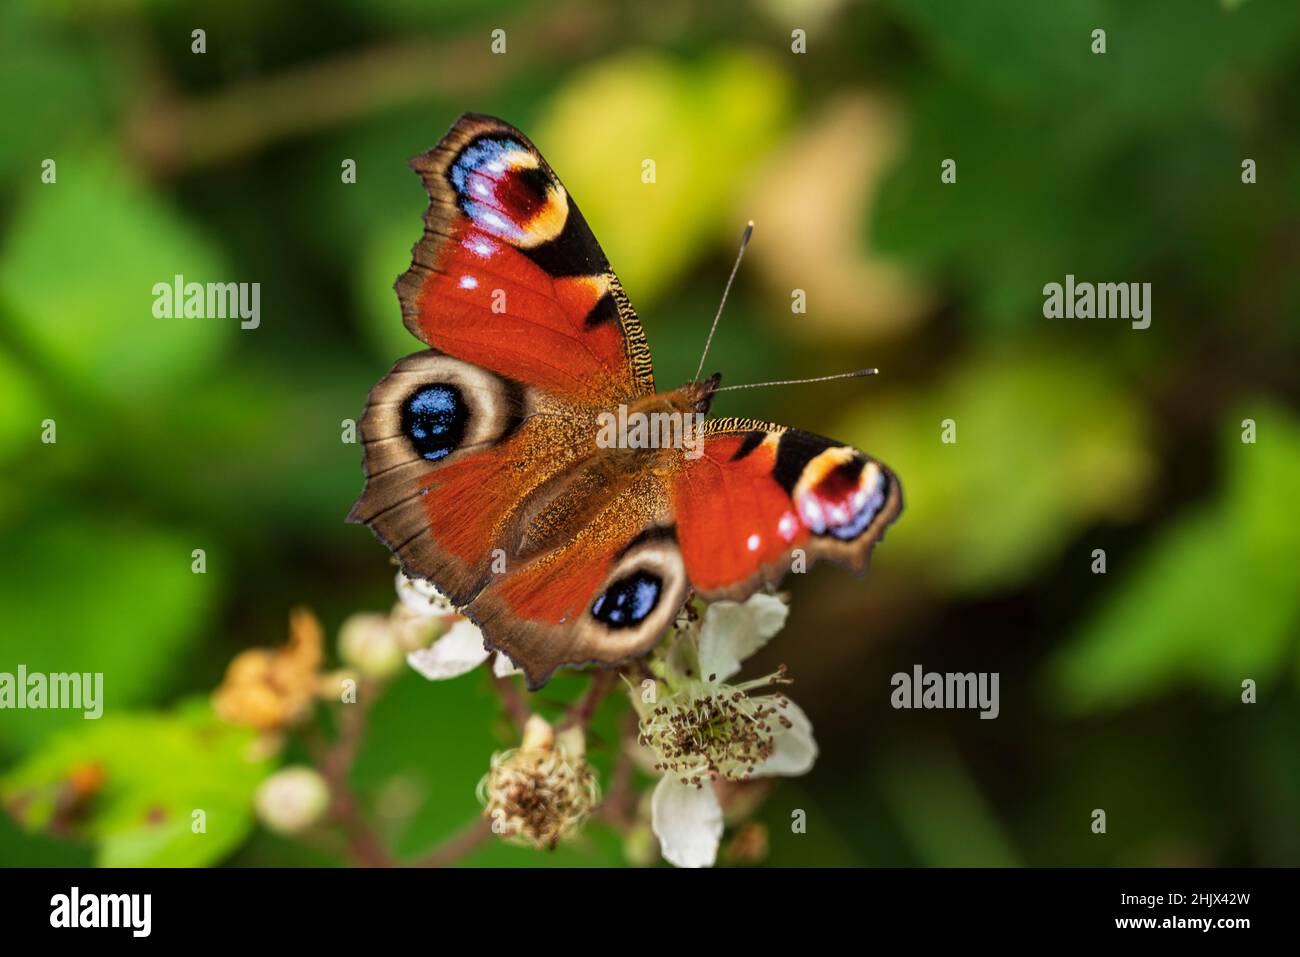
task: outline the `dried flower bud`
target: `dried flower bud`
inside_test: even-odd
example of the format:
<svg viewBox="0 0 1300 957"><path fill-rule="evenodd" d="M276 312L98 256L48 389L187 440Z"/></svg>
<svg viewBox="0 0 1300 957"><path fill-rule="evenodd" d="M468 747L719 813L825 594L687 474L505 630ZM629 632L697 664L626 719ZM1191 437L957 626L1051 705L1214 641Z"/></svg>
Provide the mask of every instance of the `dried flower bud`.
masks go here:
<svg viewBox="0 0 1300 957"><path fill-rule="evenodd" d="M267 731L280 730L301 720L310 712L323 652L323 636L319 622L309 610L299 608L290 614L289 640L284 647L276 649L252 649L242 652L232 660L222 683L213 696L214 709L222 719Z"/></svg>
<svg viewBox="0 0 1300 957"><path fill-rule="evenodd" d="M595 773L585 760L585 742L580 728L565 729L558 737L544 719L534 715L527 721L521 747L493 755L490 770L479 783L478 794L494 832L507 839L541 849L552 849L582 823L599 802L599 788Z"/></svg>

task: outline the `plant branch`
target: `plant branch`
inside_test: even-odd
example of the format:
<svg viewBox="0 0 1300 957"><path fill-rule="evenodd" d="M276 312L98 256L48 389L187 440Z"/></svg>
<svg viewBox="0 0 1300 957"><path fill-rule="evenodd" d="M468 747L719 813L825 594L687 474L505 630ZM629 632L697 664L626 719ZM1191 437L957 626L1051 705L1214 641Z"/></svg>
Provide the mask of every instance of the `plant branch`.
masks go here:
<svg viewBox="0 0 1300 957"><path fill-rule="evenodd" d="M636 796L633 786L634 770L631 748L637 747L636 739L639 721L635 711L630 709L624 717L619 740L620 748L611 777L611 783L600 813L608 821L617 828L625 828L632 823L632 809Z"/></svg>
<svg viewBox="0 0 1300 957"><path fill-rule="evenodd" d="M485 818L478 818L448 839L431 853L413 865L417 867L438 868L452 865L476 849L491 836L491 825Z"/></svg>
<svg viewBox="0 0 1300 957"><path fill-rule="evenodd" d="M207 95L183 96L157 85L152 99L134 105L128 129L128 146L155 173L167 173L222 163L264 150L279 141L311 134L408 103L438 98L453 101L471 96L479 103L512 75L522 74L560 54L569 60L597 50L613 25L611 12L575 2L564 7L525 14L503 23L510 49L507 56L486 56L488 37L479 26L451 39L416 38L378 45L236 83Z"/></svg>
<svg viewBox="0 0 1300 957"><path fill-rule="evenodd" d="M585 729L590 723L601 702L617 681L619 672L613 669L598 669L594 675L584 695L570 707L561 723L562 727L580 726Z"/></svg>
<svg viewBox="0 0 1300 957"><path fill-rule="evenodd" d="M505 712L515 725L518 731L522 733L531 711L523 695L510 677L503 677L496 674L492 666L492 661L484 664L489 675L489 679L494 689L500 698Z"/></svg>
<svg viewBox="0 0 1300 957"><path fill-rule="evenodd" d="M371 867L392 867L393 861L365 819L358 800L349 787L347 778L363 737L368 709L378 690L377 683L363 679L357 687L357 699L354 704L344 705L339 720L338 737L327 747L323 748L315 741L316 762L319 770L329 786L331 801L327 816L344 830L351 853L361 865Z"/></svg>

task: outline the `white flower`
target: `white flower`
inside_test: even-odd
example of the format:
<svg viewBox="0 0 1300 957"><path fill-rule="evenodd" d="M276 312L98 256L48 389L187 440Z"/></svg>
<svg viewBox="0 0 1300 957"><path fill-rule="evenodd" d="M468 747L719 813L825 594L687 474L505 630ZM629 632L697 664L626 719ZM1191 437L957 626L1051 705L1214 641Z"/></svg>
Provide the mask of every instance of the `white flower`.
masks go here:
<svg viewBox="0 0 1300 957"><path fill-rule="evenodd" d="M789 609L776 597L759 593L743 603L717 602L707 608L702 625L677 628L663 665L663 691L654 702L643 702L639 688L632 695L641 717L639 743L653 753L653 768L663 775L653 794L650 820L664 858L678 867L712 866L723 831L723 812L712 786L715 780L743 780L762 776L803 774L811 768L817 753L810 723L803 711L781 693L751 694L753 690L788 683L784 667L762 678L732 685L725 682L739 671L741 662L762 647L783 625Z"/></svg>
<svg viewBox="0 0 1300 957"><path fill-rule="evenodd" d="M400 571L396 575L396 590L402 604L423 616L455 615L456 611L449 599L444 595L427 579L412 579Z"/></svg>
<svg viewBox="0 0 1300 957"><path fill-rule="evenodd" d="M491 653L486 649L482 634L478 627L466 619L458 619L448 632L432 643L429 647L408 652L407 663L430 681L452 678L467 673L485 662ZM516 670L507 658L499 654L493 664L493 672L499 677L515 674Z"/></svg>
<svg viewBox="0 0 1300 957"><path fill-rule="evenodd" d="M453 678L469 672L485 662L491 654L479 628L467 619L457 618L449 630L427 647L410 650L406 657L408 664L426 678L433 680ZM447 598L428 581L411 579L399 572L397 576L397 591L403 606L423 617L448 617L456 615L456 611ZM519 672L507 658L498 652L493 663L493 673L499 677L508 676Z"/></svg>

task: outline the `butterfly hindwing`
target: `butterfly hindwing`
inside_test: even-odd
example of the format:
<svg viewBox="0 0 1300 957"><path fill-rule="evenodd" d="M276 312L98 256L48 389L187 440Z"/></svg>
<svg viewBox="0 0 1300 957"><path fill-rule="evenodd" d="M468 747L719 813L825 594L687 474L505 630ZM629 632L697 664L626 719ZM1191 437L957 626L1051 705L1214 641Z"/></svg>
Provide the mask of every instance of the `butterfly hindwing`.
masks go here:
<svg viewBox="0 0 1300 957"><path fill-rule="evenodd" d="M688 582L681 553L671 526L666 491L658 476L631 473L607 494L594 500L599 503L580 528L560 546L495 579L462 611L480 625L492 646L500 650L525 671L529 686L536 689L559 666L593 662L611 666L648 651L670 626L688 596Z"/></svg>

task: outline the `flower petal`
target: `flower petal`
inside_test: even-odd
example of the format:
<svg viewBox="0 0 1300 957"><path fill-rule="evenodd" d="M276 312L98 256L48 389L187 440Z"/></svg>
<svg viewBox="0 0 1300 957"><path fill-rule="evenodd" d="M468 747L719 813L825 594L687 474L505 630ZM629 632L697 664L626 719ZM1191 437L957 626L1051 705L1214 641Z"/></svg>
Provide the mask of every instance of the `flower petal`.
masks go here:
<svg viewBox="0 0 1300 957"><path fill-rule="evenodd" d="M774 730L772 755L755 769L753 776L799 776L810 770L818 754L810 720L800 707L792 701L788 701L785 708L779 706L780 697L774 695L756 696L752 699L756 704L776 706L778 712L770 719ZM788 729L779 719L787 719L791 725Z"/></svg>
<svg viewBox="0 0 1300 957"><path fill-rule="evenodd" d="M497 652L493 662L493 672L497 677L502 678L522 673L521 669L517 668L507 656L500 652Z"/></svg>
<svg viewBox="0 0 1300 957"><path fill-rule="evenodd" d="M697 644L698 625L689 624L683 627L674 627L670 634L666 653L664 657L665 669L664 678L670 689L680 689L689 684L697 683L701 680Z"/></svg>
<svg viewBox="0 0 1300 957"><path fill-rule="evenodd" d="M723 830L722 809L709 784L700 788L682 784L676 777L664 776L653 792L651 815L652 828L659 841L662 856L675 866L692 868L713 866Z"/></svg>
<svg viewBox="0 0 1300 957"><path fill-rule="evenodd" d="M455 610L450 601L429 580L408 578L402 571L396 573L396 591L402 603L413 611L424 616L439 616L454 613Z"/></svg>
<svg viewBox="0 0 1300 957"><path fill-rule="evenodd" d="M390 626L403 651L408 652L426 648L449 629L448 616L431 616L423 611L416 611L406 604L400 601L395 602L389 616Z"/></svg>
<svg viewBox="0 0 1300 957"><path fill-rule="evenodd" d="M699 638L699 662L702 679L708 680L712 675L716 675L716 681L723 682L740 670L741 662L752 655L783 627L789 610L786 604L773 595L757 593L743 603L720 601L712 603L706 610Z"/></svg>
<svg viewBox="0 0 1300 957"><path fill-rule="evenodd" d="M407 663L429 680L438 680L456 677L472 670L486 660L489 653L484 646L483 636L477 626L465 619L456 622L448 632L427 648L407 653Z"/></svg>

